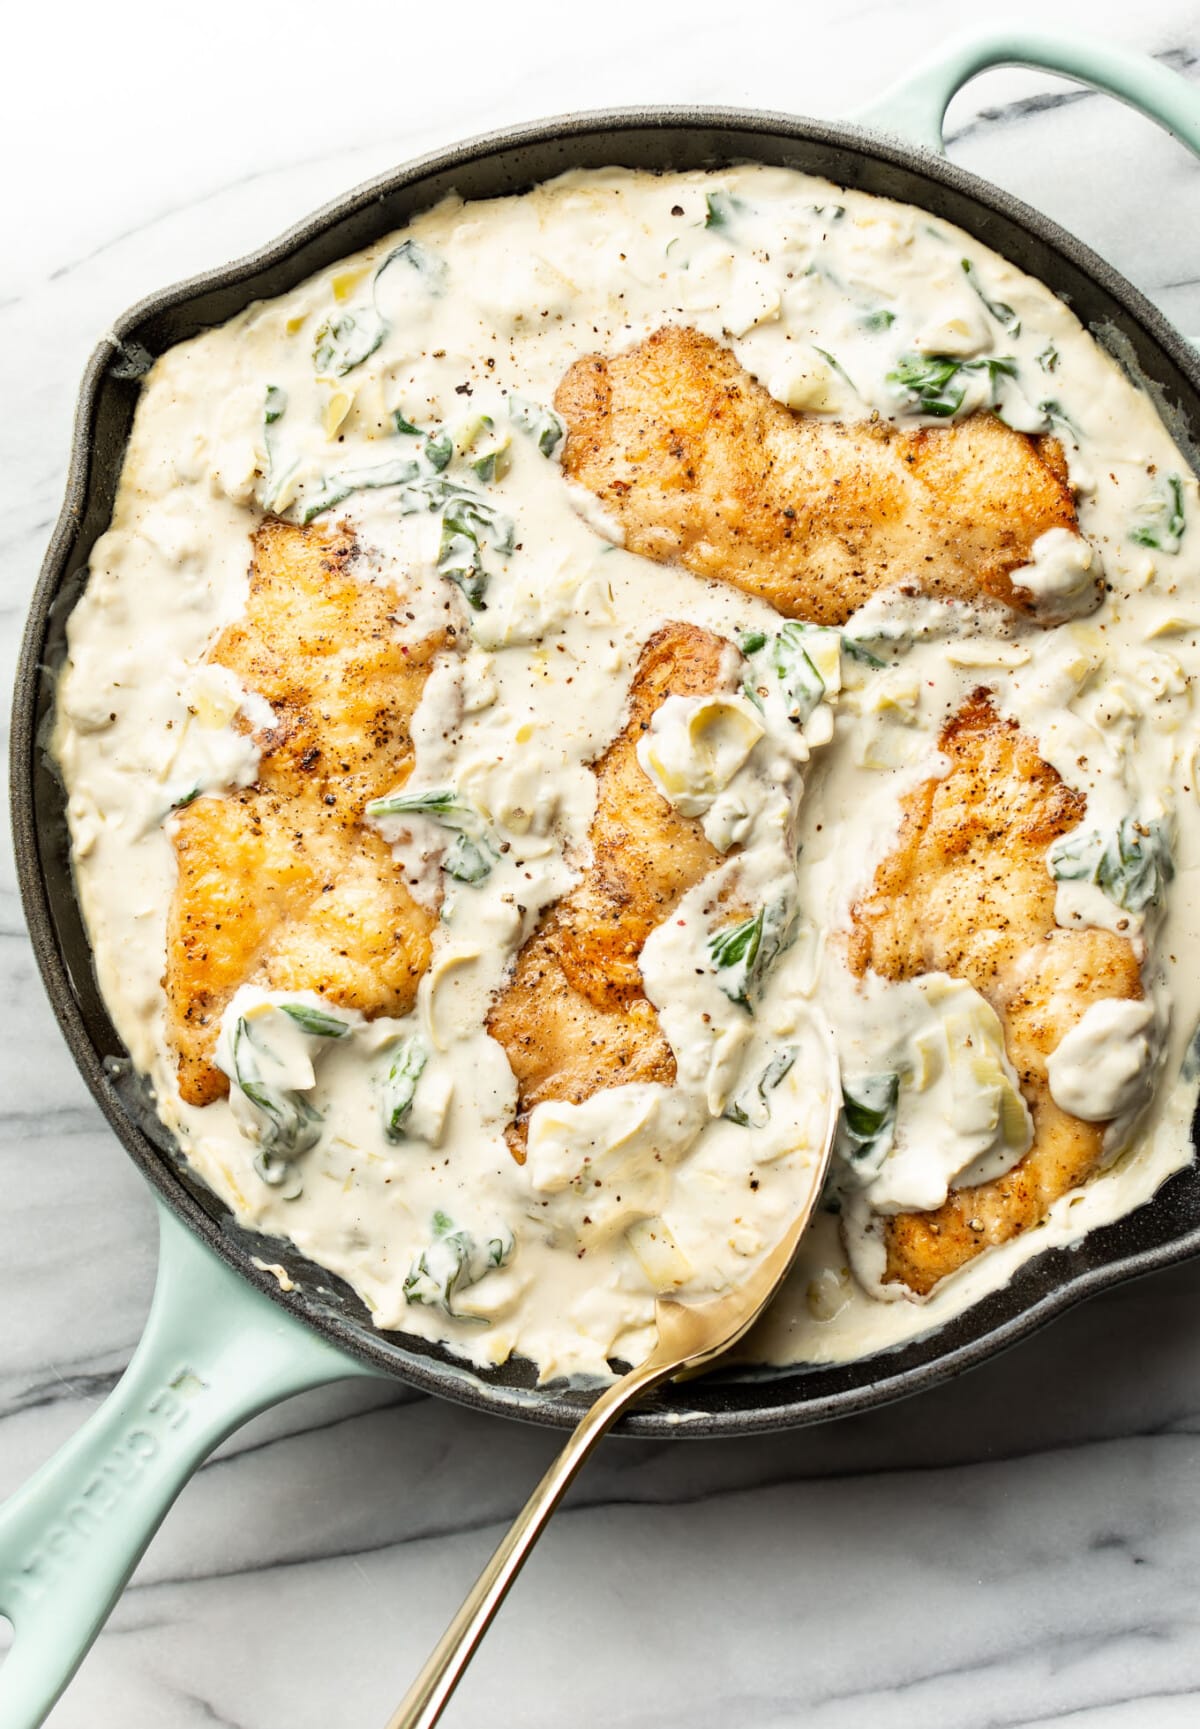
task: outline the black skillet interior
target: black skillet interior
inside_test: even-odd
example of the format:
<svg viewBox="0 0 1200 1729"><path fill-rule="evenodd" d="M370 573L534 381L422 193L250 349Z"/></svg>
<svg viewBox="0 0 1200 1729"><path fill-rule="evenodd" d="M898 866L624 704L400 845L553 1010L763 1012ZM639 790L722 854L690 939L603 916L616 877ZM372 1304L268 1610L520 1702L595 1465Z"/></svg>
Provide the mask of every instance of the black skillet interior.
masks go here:
<svg viewBox="0 0 1200 1729"><path fill-rule="evenodd" d="M357 1357L425 1389L477 1406L548 1424L574 1424L587 1395L535 1387L531 1365L517 1361L489 1374L471 1373L440 1349L374 1330L356 1294L290 1248L241 1231L218 1198L189 1174L127 1062L98 990L70 872L62 790L42 750L68 614L80 589L93 543L107 526L141 378L152 359L174 344L233 316L255 299L283 294L315 272L394 229L453 189L466 198L511 194L572 167L700 168L744 159L791 167L924 208L966 230L1059 293L1161 403L1194 468L1200 432L1200 367L1194 354L1141 296L1085 248L1031 209L936 157L850 128L723 110L653 110L569 118L454 147L351 193L253 257L152 297L127 314L92 359L82 388L66 502L33 601L15 693L13 740L14 829L20 880L34 946L52 1003L80 1068L127 1150L166 1202L243 1276ZM1192 1165L1172 1178L1149 1205L1088 1237L1080 1246L1036 1256L1004 1287L926 1338L866 1361L830 1367L717 1373L665 1391L625 1422L625 1432L671 1436L747 1433L810 1423L883 1403L973 1366L1096 1289L1189 1256L1200 1247L1200 1167ZM287 1296L251 1263L254 1255L284 1263L297 1287Z"/></svg>

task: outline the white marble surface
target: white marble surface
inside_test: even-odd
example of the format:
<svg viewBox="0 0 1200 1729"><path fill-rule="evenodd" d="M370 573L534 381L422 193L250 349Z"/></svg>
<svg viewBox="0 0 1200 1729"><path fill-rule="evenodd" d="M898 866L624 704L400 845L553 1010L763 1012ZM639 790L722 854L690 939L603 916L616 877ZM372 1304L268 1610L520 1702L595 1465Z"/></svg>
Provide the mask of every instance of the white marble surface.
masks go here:
<svg viewBox="0 0 1200 1729"><path fill-rule="evenodd" d="M1099 1299L999 1362L909 1404L811 1433L721 1444L610 1443L542 1547L447 1718L448 1724L715 1729L1065 1726L1075 1729L1171 1729L1200 1720L1200 1268L1183 1268ZM859 105L967 16L939 0L642 4L610 14L529 0L436 7L231 4L171 9L137 0L76 3L8 19L0 139L7 168L0 324L7 387L0 425L0 653L9 679L24 607L61 493L73 395L88 349L114 313L148 289L248 248L344 187L434 143L522 117L617 102L699 98L834 115ZM389 1389L357 1386L299 1398L236 1436L185 1492L52 1722L56 1729L308 1728L379 1725L553 1448L552 1437ZM0 871L0 1170L0 1495L15 1487L95 1406L128 1358L150 1297L154 1238L150 1199L76 1077L36 978L6 852ZM1024 73L998 73L972 85L951 110L954 158L1040 204L1112 259L1183 328L1200 332L1200 170L1177 145L1116 105ZM1026 16L1043 27L1097 30L1200 76L1200 18L1190 0L1061 0Z"/></svg>

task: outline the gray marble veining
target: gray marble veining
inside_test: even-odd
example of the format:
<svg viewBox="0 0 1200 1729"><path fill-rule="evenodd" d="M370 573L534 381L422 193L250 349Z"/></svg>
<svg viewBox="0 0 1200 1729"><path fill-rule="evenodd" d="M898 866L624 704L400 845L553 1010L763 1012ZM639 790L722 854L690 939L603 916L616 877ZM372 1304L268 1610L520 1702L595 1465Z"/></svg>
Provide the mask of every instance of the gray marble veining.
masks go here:
<svg viewBox="0 0 1200 1729"><path fill-rule="evenodd" d="M990 1366L911 1402L820 1430L734 1443L611 1443L571 1497L468 1679L448 1723L628 1729L929 1729L1181 1729L1200 1720L1200 1267L1185 1267L1101 1297ZM640 100L734 101L834 115L860 105L965 18L948 0L794 6L763 0L744 30L731 30L727 5L644 3L636 37L536 1L458 10L451 53L444 21L360 0L353 34L395 44L359 73L314 52L331 15L307 0L261 21L220 0L207 20L259 63L254 78L192 38L195 18L121 0L83 33L54 101L76 134L77 157L35 141L41 88L20 86L7 113L9 160L41 163L18 190L19 246L0 286L0 344L11 378L0 428L0 667L10 680L26 598L59 502L77 377L106 320L147 290L254 245L342 188L434 143L539 113ZM51 1719L54 1729L312 1729L381 1723L556 1443L553 1437L381 1386L353 1384L303 1396L255 1421L218 1451L173 1510L102 1638ZM5 847L0 877L0 1495L20 1483L110 1390L138 1335L154 1275L151 1200L77 1078L37 981ZM951 108L952 154L1060 219L1132 278L1180 327L1200 334L1200 168L1172 141L1107 100L1013 71L976 83ZM1105 31L1197 77L1200 19L1182 0L1152 0L1131 17L1110 0L1043 5L1041 27ZM45 73L64 21L23 16L23 64ZM97 88L118 91L123 110L94 127Z"/></svg>

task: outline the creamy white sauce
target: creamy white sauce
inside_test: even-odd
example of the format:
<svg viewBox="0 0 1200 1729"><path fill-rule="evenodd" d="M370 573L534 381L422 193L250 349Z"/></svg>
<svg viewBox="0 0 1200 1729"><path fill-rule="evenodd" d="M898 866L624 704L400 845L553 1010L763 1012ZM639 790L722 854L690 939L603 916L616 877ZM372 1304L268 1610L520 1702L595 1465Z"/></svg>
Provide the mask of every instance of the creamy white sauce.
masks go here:
<svg viewBox="0 0 1200 1729"><path fill-rule="evenodd" d="M1052 528L1041 535L1034 544L1032 561L1012 573L1013 585L1032 594L1038 613L1053 620L1095 610L1100 578L1096 553L1087 541L1063 528Z"/></svg>
<svg viewBox="0 0 1200 1729"><path fill-rule="evenodd" d="M746 166L714 176L576 172L521 198L440 205L399 234L164 356L145 383L114 514L71 622L54 745L67 785L77 878L105 1000L189 1160L246 1224L285 1238L354 1285L379 1325L444 1340L477 1364L521 1353L549 1375L600 1375L650 1348L655 1293L735 1280L778 1236L808 1184L823 1117L823 1026L832 1025L845 1076L900 1075L892 1138L865 1171L842 1159L843 1216L819 1215L790 1283L752 1345L765 1360L835 1360L883 1349L935 1326L1007 1278L1023 1259L1138 1205L1187 1158L1192 1084L1176 1078L1199 1009L1195 675L1200 624L1200 537L1195 484L1151 405L1051 293L966 236L923 213L787 172ZM805 635L821 699L794 725L775 677L731 652L720 696L664 703L638 755L652 781L681 811L699 816L724 862L647 941L642 975L679 1065L674 1087L630 1085L534 1112L525 1167L514 1164L503 1137L517 1094L504 1052L483 1030L488 1006L539 914L586 869L596 759L617 731L641 645L664 620L689 619L736 641L781 628L767 604L626 553L619 525L563 475L538 415L573 359L634 344L666 322L688 323L725 342L781 402L811 414L945 423L894 378L901 356L956 358L957 413L992 405L1014 426L1063 438L1086 541L1052 530L1017 577L1055 628L1013 620L1003 608L877 595L845 631L888 665L875 667L827 631ZM226 1016L220 1056L250 1086L201 1111L180 1102L163 1022L164 925L175 878L168 813L191 793L252 784L258 753L233 718L266 725L261 698L202 660L245 601L250 533L268 509L298 519L343 492L322 518L355 526L362 578L390 586L412 640L453 621L458 647L439 658L414 722L415 769L403 792L453 792L460 815L377 818L414 893L442 913L413 1014L368 1024L303 995L288 1004L341 1016L345 1033L306 1032L275 996L245 986ZM1051 1061L1055 1088L1117 1121L1105 1142L1115 1162L1025 1237L979 1258L917 1305L880 1281L879 1216L1011 1168L1029 1129L1006 1095L1015 1081L976 993L947 981L854 984L841 940L851 904L895 839L902 794L941 766L935 742L946 717L982 683L1088 802L1084 831L1169 834L1177 873L1163 904L1121 905L1087 873L1058 881L1058 922L1108 925L1138 943L1149 1008L1092 1010ZM727 991L709 953L713 889L736 874L739 895L793 923L794 939L764 979L753 1017ZM444 573L436 473L485 501L486 610L472 610ZM474 882L445 871L464 838L488 867ZM964 1070L964 1023L972 1022L988 1061ZM435 472L425 436L445 433L445 463ZM1152 1109L1136 1114L1151 1074L1160 1076ZM280 1152L279 1111L295 1152Z"/></svg>
<svg viewBox="0 0 1200 1729"><path fill-rule="evenodd" d="M1153 1003L1104 999L1089 1006L1082 1019L1065 1035L1047 1063L1050 1092L1061 1108L1085 1121L1107 1121L1123 1115L1140 1102L1151 1078L1154 1050L1148 1035L1156 1017Z"/></svg>

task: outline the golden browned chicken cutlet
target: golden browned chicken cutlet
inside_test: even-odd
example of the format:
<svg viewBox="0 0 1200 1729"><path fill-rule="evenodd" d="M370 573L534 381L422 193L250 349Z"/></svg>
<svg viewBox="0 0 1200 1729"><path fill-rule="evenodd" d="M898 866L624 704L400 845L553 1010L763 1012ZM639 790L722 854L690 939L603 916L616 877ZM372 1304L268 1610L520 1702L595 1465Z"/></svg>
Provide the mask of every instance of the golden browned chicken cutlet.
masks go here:
<svg viewBox="0 0 1200 1729"><path fill-rule="evenodd" d="M791 412L746 373L730 350L692 329L671 326L616 357L588 356L572 365L554 400L568 430L564 459L565 474L591 491L621 525L629 551L735 585L766 600L787 617L839 626L875 593L893 586L946 599L999 601L1021 612L1031 612L1035 597L1011 580L1043 533L1056 527L1077 532L1077 517L1063 453L1057 439L1016 433L989 412L942 427L901 431L885 422L840 424Z"/></svg>
<svg viewBox="0 0 1200 1729"><path fill-rule="evenodd" d="M401 785L412 768L410 724L434 656L448 640L440 632L413 646L403 643L395 590L355 575L353 537L267 520L255 534L246 615L225 630L209 655L272 705L276 723L255 736L262 755L257 783L227 796L198 798L179 813L172 827L179 874L169 917L166 976L169 1036L179 1058L180 1096L192 1105L206 1104L228 1091L227 1079L211 1062L221 1014L239 985L252 982L280 991L309 989L368 1015L407 1013L429 959L433 914L412 898L384 840L361 820L365 803Z"/></svg>
<svg viewBox="0 0 1200 1729"><path fill-rule="evenodd" d="M1131 941L1105 929L1062 929L1055 925L1055 885L1046 866L1050 844L1081 822L1087 805L1083 796L1067 787L1016 723L998 717L986 691L978 691L946 725L939 746L950 762L948 773L920 784L902 800L904 815L896 847L877 869L871 892L853 907L849 954L852 970L860 978L868 968L893 981L941 970L972 984L998 1014L1033 1122L1033 1145L1011 1173L978 1186L954 1192L934 1211L902 1213L885 1220L886 1282L902 1282L921 1295L987 1247L1005 1242L1040 1222L1053 1201L1087 1180L1100 1159L1105 1124L1081 1121L1063 1111L1050 1096L1046 1060L1091 1004L1106 998L1140 998L1143 994L1137 958Z"/></svg>
<svg viewBox="0 0 1200 1729"><path fill-rule="evenodd" d="M639 959L645 941L688 891L721 860L697 820L680 815L660 795L637 761L636 746L655 711L669 695L695 696L721 687L725 640L689 623L669 623L657 631L645 645L632 683L627 723L596 764L597 806L589 835L594 861L578 885L550 909L518 955L514 975L490 1011L487 1031L504 1047L519 1087L519 1110L508 1140L514 1155L523 1161L528 1117L537 1104L550 1099L580 1103L602 1088L634 1082L675 1082L675 1059L643 990Z"/></svg>

